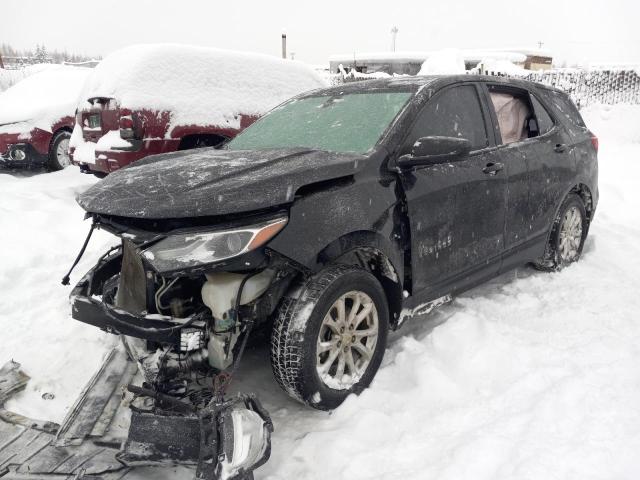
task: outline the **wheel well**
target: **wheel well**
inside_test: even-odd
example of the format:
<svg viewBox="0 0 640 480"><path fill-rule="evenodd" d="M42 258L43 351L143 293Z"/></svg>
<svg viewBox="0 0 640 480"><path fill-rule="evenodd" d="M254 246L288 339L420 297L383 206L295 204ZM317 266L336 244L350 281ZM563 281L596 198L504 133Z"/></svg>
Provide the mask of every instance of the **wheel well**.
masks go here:
<svg viewBox="0 0 640 480"><path fill-rule="evenodd" d="M188 135L181 138L178 148L178 150L184 150L199 147L216 146L228 139L222 135L210 134L195 134L193 135Z"/></svg>
<svg viewBox="0 0 640 480"><path fill-rule="evenodd" d="M583 201L585 209L587 215L587 219L590 223L593 215L593 198L592 194L590 190L585 184L579 184L574 186L570 192L579 195Z"/></svg>
<svg viewBox="0 0 640 480"><path fill-rule="evenodd" d="M331 263L336 263L359 266L365 269L375 276L385 291L389 307L390 321L392 328L395 328L400 316L402 305L403 294L399 276L391 261L384 253L377 249L372 247L358 247L347 252L332 261Z"/></svg>

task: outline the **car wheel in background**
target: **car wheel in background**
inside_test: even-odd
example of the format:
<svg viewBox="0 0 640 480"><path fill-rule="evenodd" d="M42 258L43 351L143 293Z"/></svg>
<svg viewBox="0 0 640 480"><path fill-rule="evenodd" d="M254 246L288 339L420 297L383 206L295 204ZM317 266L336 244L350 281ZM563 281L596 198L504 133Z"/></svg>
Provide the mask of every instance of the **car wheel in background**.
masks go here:
<svg viewBox="0 0 640 480"><path fill-rule="evenodd" d="M571 193L565 199L554 221L544 256L534 263L535 268L545 271L556 271L576 261L580 258L588 230L587 216L584 203L579 195Z"/></svg>
<svg viewBox="0 0 640 480"><path fill-rule="evenodd" d="M276 379L283 389L293 397L315 408L326 410L338 407L351 392L358 394L370 384L380 365L386 345L389 321L389 313L387 301L383 288L373 275L360 267L345 265L331 265L294 289L294 297L285 297L280 305L273 328L271 344L271 362Z"/></svg>
<svg viewBox="0 0 640 480"><path fill-rule="evenodd" d="M59 131L54 136L50 144L48 156L47 166L50 171L56 171L61 170L70 165L69 148L69 142L71 135L68 131Z"/></svg>

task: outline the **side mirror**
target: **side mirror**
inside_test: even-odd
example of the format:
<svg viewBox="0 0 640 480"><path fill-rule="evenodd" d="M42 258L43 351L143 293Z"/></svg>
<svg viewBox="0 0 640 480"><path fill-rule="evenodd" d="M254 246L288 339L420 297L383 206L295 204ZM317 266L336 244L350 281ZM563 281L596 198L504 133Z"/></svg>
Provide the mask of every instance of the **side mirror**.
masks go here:
<svg viewBox="0 0 640 480"><path fill-rule="evenodd" d="M401 168L409 168L417 166L423 166L434 165L458 160L471 151L471 145L469 141L463 138L436 136L420 137L414 144L409 155L404 155L397 159L397 166Z"/></svg>

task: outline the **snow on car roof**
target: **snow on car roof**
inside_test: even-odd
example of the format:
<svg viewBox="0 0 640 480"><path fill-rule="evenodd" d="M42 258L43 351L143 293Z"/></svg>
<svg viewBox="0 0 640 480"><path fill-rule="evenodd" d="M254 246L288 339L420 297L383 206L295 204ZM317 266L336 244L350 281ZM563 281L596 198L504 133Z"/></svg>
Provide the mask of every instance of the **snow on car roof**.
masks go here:
<svg viewBox="0 0 640 480"><path fill-rule="evenodd" d="M50 129L52 124L64 116L73 116L79 91L91 69L85 68L54 65L28 76L0 94L0 125L26 121L27 128L35 126L46 130Z"/></svg>
<svg viewBox="0 0 640 480"><path fill-rule="evenodd" d="M116 51L108 56L96 67L85 85L80 98L80 107L85 108L89 107L88 99L98 97L115 98L121 107L133 109L152 109L172 112L171 125L211 125L239 127L238 114L260 115L291 97L308 90L324 87L328 84L311 68L302 63L265 55L177 44L145 44L132 46Z"/></svg>

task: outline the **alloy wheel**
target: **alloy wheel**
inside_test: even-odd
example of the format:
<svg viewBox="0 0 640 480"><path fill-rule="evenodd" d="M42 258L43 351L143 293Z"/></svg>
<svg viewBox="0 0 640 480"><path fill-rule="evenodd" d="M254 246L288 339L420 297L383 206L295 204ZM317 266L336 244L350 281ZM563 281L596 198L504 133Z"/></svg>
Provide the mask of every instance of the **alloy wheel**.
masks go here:
<svg viewBox="0 0 640 480"><path fill-rule="evenodd" d="M559 250L560 260L564 263L568 263L575 260L579 254L582 238L583 224L581 212L576 206L573 206L565 212L560 226L559 241Z"/></svg>
<svg viewBox="0 0 640 480"><path fill-rule="evenodd" d="M70 165L70 159L68 151L69 149L69 139L64 137L58 144L56 151L56 157L58 162L60 166L64 168Z"/></svg>
<svg viewBox="0 0 640 480"><path fill-rule="evenodd" d="M379 328L378 313L374 302L366 293L359 291L350 291L337 299L324 317L317 340L316 359L316 370L321 380L330 388L342 390L351 388L360 380L365 373L373 357L378 337Z"/></svg>

